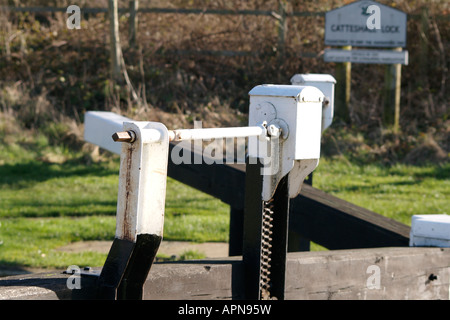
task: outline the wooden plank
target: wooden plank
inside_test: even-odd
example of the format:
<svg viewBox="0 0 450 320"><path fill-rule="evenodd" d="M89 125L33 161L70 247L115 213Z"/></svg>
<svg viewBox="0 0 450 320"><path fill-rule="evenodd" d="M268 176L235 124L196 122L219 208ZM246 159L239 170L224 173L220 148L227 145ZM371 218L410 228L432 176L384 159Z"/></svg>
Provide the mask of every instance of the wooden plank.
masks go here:
<svg viewBox="0 0 450 320"><path fill-rule="evenodd" d="M409 246L409 239L410 227L392 219L386 217L338 198L305 184L304 184L300 195L291 201L290 229L296 231L304 237L325 247L331 249L370 248L375 247L398 246Z"/></svg>
<svg viewBox="0 0 450 320"><path fill-rule="evenodd" d="M290 229L303 237L330 249L342 249L399 246L408 246L410 227L381 215L328 194L304 183L301 194L296 199L291 199L290 220ZM229 165L214 164L210 165L202 164L183 164L176 165L169 159L168 176L213 196L228 204L235 209L232 213L239 214L244 209L245 185L245 165L241 164ZM235 247L232 251L235 255L242 251ZM242 230L234 224L236 232ZM238 221L241 219L231 218Z"/></svg>
<svg viewBox="0 0 450 320"><path fill-rule="evenodd" d="M377 249L334 251L316 253L310 252L294 255L298 260L294 261L290 260L287 271L286 292L286 299L325 300L373 300L406 300L449 299L450 267L449 259L450 249L430 248L381 248ZM372 278L379 275L378 285Z"/></svg>
<svg viewBox="0 0 450 320"><path fill-rule="evenodd" d="M337 300L346 299L369 300L430 300L449 299L450 271L450 248L380 248L292 253L288 254L286 273L286 288L285 299L290 300ZM244 270L241 257L230 258L154 264L144 286L144 299L151 300L220 300L243 299ZM0 278L0 299L40 300L45 299L93 299L95 291L96 276L81 277L81 290L67 288L65 282L72 275L48 273ZM372 281L373 277L379 277L379 281Z"/></svg>
<svg viewBox="0 0 450 320"><path fill-rule="evenodd" d="M335 109L335 115L342 120L348 123L350 119L349 110L349 104L351 96L351 62L336 63L336 72L335 70L336 80L335 103L337 107ZM351 50L352 46L346 46L341 49L346 50Z"/></svg>
<svg viewBox="0 0 450 320"><path fill-rule="evenodd" d="M264 207L262 197L263 181L261 178L261 169L263 165L259 162L253 163L253 159L249 159L246 168L246 186L245 203L243 237L242 258L244 266L244 279L245 284L244 291L244 295L245 299L253 300L258 299L261 295L261 290L260 283L262 267L261 260L262 255L263 235L262 231L263 227L263 213Z"/></svg>
<svg viewBox="0 0 450 320"><path fill-rule="evenodd" d="M179 49L175 50L164 50L156 51L155 54L168 55L166 54L181 55L202 55L211 56L240 57L260 57L264 55L264 52L250 51L245 51L223 50L198 50L200 49L192 50L184 50ZM291 53L285 53L285 57L292 58L312 58L314 59L319 57L320 55L314 52L298 52L294 53L290 52Z"/></svg>
<svg viewBox="0 0 450 320"><path fill-rule="evenodd" d="M28 274L24 275L0 278L0 300L64 300L71 299L73 293L67 287L66 283L69 276L65 274L54 272L48 272L50 273L34 274Z"/></svg>

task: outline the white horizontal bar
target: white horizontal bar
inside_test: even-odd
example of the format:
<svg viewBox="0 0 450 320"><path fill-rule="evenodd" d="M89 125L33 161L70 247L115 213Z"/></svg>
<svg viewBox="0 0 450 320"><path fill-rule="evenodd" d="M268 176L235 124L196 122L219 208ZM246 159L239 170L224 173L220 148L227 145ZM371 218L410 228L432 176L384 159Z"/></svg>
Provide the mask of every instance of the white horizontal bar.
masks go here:
<svg viewBox="0 0 450 320"><path fill-rule="evenodd" d="M251 127L240 127L218 128L209 128L189 129L169 130L169 141L203 140L226 138L235 138L255 136L259 136L266 133L266 129L261 126L253 126ZM156 129L143 129L141 132L141 138L143 143L159 142L162 138L161 132Z"/></svg>
<svg viewBox="0 0 450 320"><path fill-rule="evenodd" d="M163 136L161 132L159 130L155 129L144 129L142 130L141 131L141 137L143 141L143 143L157 142L162 140Z"/></svg>
<svg viewBox="0 0 450 320"><path fill-rule="evenodd" d="M121 154L121 144L113 141L111 137L113 133L123 131L123 126L124 122L134 122L133 120L111 112L91 111L86 113L85 118L85 129L84 136L85 140L117 154ZM169 141L196 140L201 140L225 138L235 138L255 136L266 135L266 128L262 126L251 126L249 127L210 128L169 130ZM141 131L142 137L144 143L156 142L161 140L161 132L156 129L146 129Z"/></svg>
<svg viewBox="0 0 450 320"><path fill-rule="evenodd" d="M133 120L115 113L99 111L90 111L85 114L84 140L116 154L120 154L122 147L120 143L114 142L111 136L116 132L123 131L123 123L133 121Z"/></svg>
<svg viewBox="0 0 450 320"><path fill-rule="evenodd" d="M172 141L195 140L203 140L225 138L238 138L243 137L258 136L266 134L266 129L261 126L251 126L249 127L240 127L218 128L185 129L175 130L169 130L169 140Z"/></svg>

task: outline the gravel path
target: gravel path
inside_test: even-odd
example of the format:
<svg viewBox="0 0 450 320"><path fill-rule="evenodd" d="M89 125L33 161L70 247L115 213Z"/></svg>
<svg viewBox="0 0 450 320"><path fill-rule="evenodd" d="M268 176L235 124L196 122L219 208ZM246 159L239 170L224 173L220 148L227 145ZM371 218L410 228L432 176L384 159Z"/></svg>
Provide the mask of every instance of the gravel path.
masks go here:
<svg viewBox="0 0 450 320"><path fill-rule="evenodd" d="M163 254L167 256L179 256L189 250L192 250L205 255L206 258L213 258L228 257L228 243L211 242L201 243L196 243L180 241L163 241L158 251L159 254ZM68 252L73 252L94 251L104 253L108 253L112 243L108 241L86 241L84 242L76 242L66 246L58 248L58 250Z"/></svg>
<svg viewBox="0 0 450 320"><path fill-rule="evenodd" d="M187 251L190 250L196 251L197 253L202 254L207 258L217 258L228 257L228 243L209 242L203 243L197 243L178 241L163 241L158 251L159 254L169 257L175 256L178 257ZM112 241L84 241L82 242L76 242L69 245L58 248L59 251L70 252L74 253L79 252L91 251L103 253L108 253L111 247ZM48 269L28 268L23 268L0 266L0 277L24 274L47 272L52 271Z"/></svg>

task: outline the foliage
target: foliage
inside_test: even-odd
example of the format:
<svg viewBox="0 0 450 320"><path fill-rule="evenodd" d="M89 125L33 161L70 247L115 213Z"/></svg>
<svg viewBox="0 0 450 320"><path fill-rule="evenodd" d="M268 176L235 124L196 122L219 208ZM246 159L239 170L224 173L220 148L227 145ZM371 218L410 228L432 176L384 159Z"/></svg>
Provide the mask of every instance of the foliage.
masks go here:
<svg viewBox="0 0 450 320"><path fill-rule="evenodd" d="M113 110L137 119L161 121L173 128L192 126L193 120L201 120L205 126L245 125L248 108L248 92L253 86L263 83L287 83L294 73L334 73L335 64L323 62L319 55L323 51L323 15L293 16L288 14L299 11L324 12L350 1L286 1L288 29L280 52L278 23L273 17L261 16L163 14L143 13L139 15L138 48L127 45L127 14L121 17L121 43L128 76L139 100L134 99L129 87L116 85L110 80L108 44L108 20L104 14L83 16L81 30L68 30L65 24L66 13L26 13L0 12L0 48L5 54L0 57L0 111L15 119L17 125L27 128L39 128L53 144L62 144L80 150L84 144L82 140L82 124L84 112L91 110ZM352 65L352 96L350 106L350 123L335 118L334 128L358 128L370 149L385 148L385 154L395 154L389 161L409 161L407 153L421 146L420 135L426 135L440 155L438 162L448 159L450 122L447 105L448 95L448 58L445 53L450 32L449 19L439 18L449 10L446 1L379 1L408 13L408 47L411 63L402 69L401 136L390 140L389 128L383 126L383 99L380 88L384 81L385 66L379 65ZM164 7L230 9L278 10L278 1L253 1L228 2L220 1L201 1L141 2L140 7ZM108 7L105 1L89 2L89 7ZM20 6L43 5L40 0L21 2ZM64 6L62 0L44 4ZM304 53L319 54L317 58L306 57ZM230 53L226 55L210 54L221 51ZM122 1L120 5L125 8L128 2Z"/></svg>
<svg viewBox="0 0 450 320"><path fill-rule="evenodd" d="M3 13L0 34L0 47L6 54L0 58L1 87L5 90L18 87L32 103L39 102L42 107L32 111L26 100L20 104L0 103L3 109L16 111L26 126L41 126L64 115L81 122L85 111L90 110L116 109L134 116L150 119L158 118L156 110L180 115L185 119L198 119L215 125L225 117L233 116L234 121L245 120L248 104L247 92L254 86L263 83L287 83L294 73L334 73L335 64L323 62L319 55L323 50L324 16L289 16L293 12L324 12L352 1L287 1L288 25L282 52L279 46L279 30L277 20L266 16L160 14L144 13L139 15L138 49L127 45L127 14L121 17L121 41L128 74L136 92L145 101L144 105L135 102L126 86L118 87L111 83L109 74L108 25L107 17L103 14L83 16L81 30L68 30L65 25L66 14L59 12L49 14ZM448 46L450 21L440 16L449 12L448 3L444 1L385 1L380 2L397 8L409 14L408 27L408 47L411 63L402 70L402 87L401 126L405 134L417 135L433 126L446 131L448 115L448 57L445 53ZM368 132L382 128L383 99L379 89L384 81L385 66L353 64L352 77L352 99L350 109L350 125L358 126L361 131ZM278 10L278 1L173 1L141 1L140 7L168 7L189 8ZM21 1L20 5L56 5L64 7L65 1L30 1ZM107 7L106 1L91 1L89 7ZM209 52L227 51L229 55L211 55ZM319 54L316 58L305 57L304 53ZM120 1L121 7L127 7L128 1ZM88 6L81 0L80 6Z"/></svg>

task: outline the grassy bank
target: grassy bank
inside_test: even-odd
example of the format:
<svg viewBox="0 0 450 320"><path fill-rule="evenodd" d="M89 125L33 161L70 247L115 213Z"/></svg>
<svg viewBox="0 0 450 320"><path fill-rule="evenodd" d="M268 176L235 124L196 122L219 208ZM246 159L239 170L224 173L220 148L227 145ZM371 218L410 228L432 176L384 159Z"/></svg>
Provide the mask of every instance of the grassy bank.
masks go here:
<svg viewBox="0 0 450 320"><path fill-rule="evenodd" d="M338 197L403 223L410 225L411 215L422 214L450 214L450 164L417 166L400 164L389 166L373 164L364 166L353 164L340 160L321 159L319 166L315 172L314 181L314 186Z"/></svg>
<svg viewBox="0 0 450 320"><path fill-rule="evenodd" d="M118 182L119 163L116 157L108 161L94 164L83 164L75 159L59 164L27 159L22 161L15 156L14 161L4 161L0 168L0 265L14 266L62 268L72 264L85 265L102 265L106 257L104 254L88 252L77 254L58 251L57 248L77 241L102 240L113 240L115 231L115 217ZM228 241L228 207L219 201L169 178L168 185L168 195L166 203L166 220L164 234L165 240L208 241Z"/></svg>
<svg viewBox="0 0 450 320"><path fill-rule="evenodd" d="M78 241L101 240L112 240L115 232L115 216L118 176L118 157L95 163L83 163L76 155L62 163L51 163L40 160L31 160L26 157L35 152L17 146L14 157L1 159L0 172L0 265L48 268L64 268L72 264L98 266L103 265L106 255L92 252L72 253L58 251L59 247ZM411 216L415 214L449 214L450 184L450 164L421 166L403 165L386 166L374 164L363 166L350 163L344 157L322 158L314 176L314 185L334 195L409 225ZM229 229L229 207L213 198L169 178L167 192L164 238L168 240L205 241L227 241Z"/></svg>

